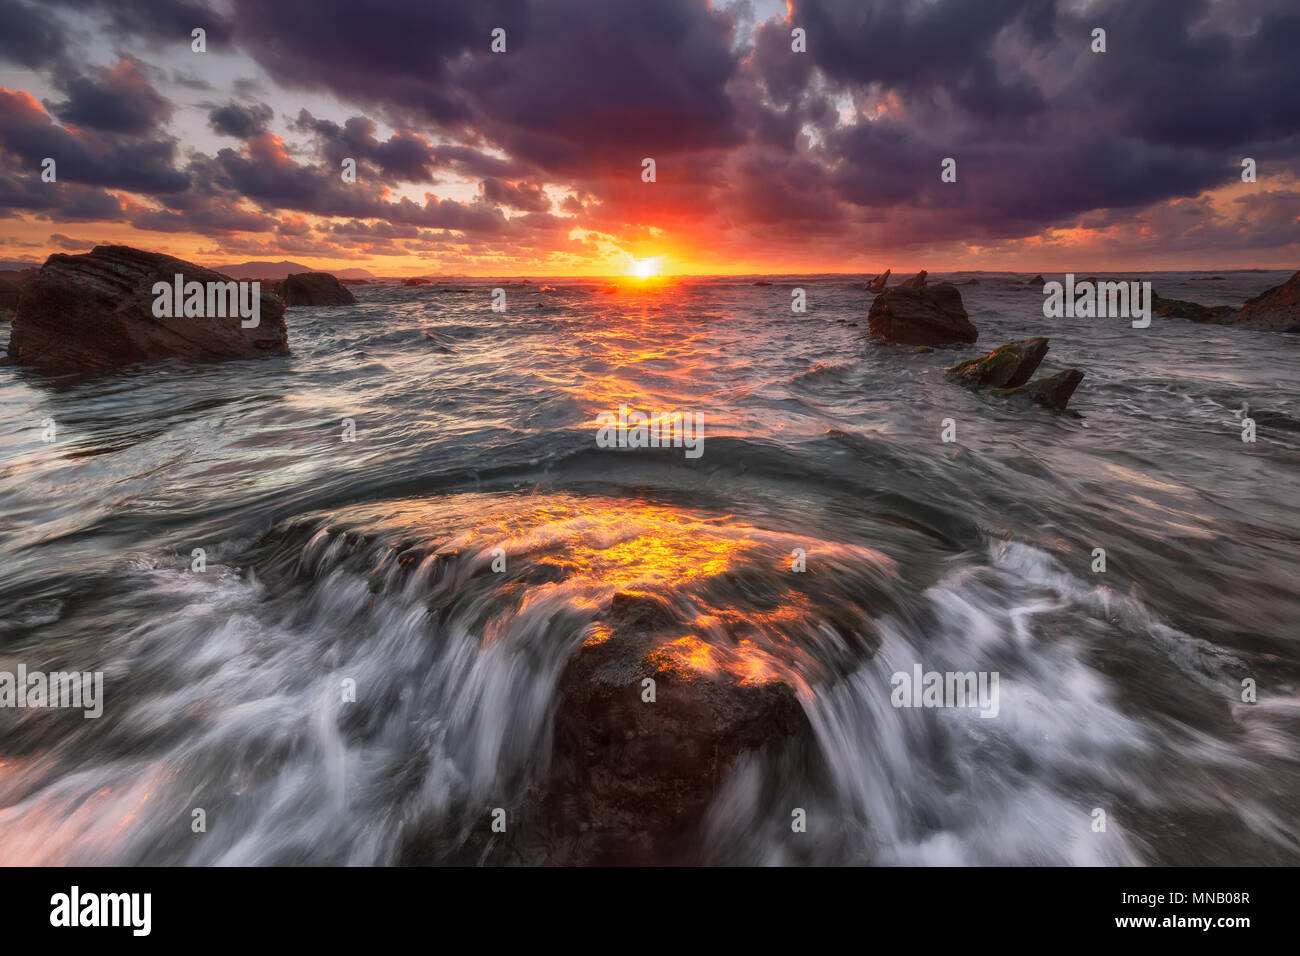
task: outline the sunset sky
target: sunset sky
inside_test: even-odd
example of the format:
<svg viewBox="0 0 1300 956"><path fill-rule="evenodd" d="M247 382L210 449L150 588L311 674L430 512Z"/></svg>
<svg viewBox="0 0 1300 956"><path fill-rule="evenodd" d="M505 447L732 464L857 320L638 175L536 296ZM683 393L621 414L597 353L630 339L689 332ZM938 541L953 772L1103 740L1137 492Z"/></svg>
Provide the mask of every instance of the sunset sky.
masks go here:
<svg viewBox="0 0 1300 956"><path fill-rule="evenodd" d="M380 275L626 275L652 257L664 273L858 272L971 269L1053 271L1300 266L1300 7L1291 0L879 0L718 0L525 0L385 3L356 0L230 0L214 3L89 0L0 0L0 259L30 261L111 241L169 253L207 265L286 259L324 270L361 267ZM1258 182L1241 182L1242 158L1257 160ZM957 159L957 182L940 181L943 158ZM41 182L43 158L57 160L57 183ZM207 53L191 51L191 30L206 29ZM1106 53L1091 52L1093 28L1106 29ZM490 51L494 28L506 30L506 53ZM342 181L341 161L356 159L357 182ZM792 51L793 28L806 30L807 53ZM642 182L643 158L655 159L657 182Z"/></svg>

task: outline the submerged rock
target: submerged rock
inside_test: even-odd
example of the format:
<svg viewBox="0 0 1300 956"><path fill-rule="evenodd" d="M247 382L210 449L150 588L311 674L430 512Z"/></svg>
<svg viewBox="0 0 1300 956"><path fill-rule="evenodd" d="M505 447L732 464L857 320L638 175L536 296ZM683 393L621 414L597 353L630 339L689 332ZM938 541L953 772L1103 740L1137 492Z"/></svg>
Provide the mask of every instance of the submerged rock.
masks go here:
<svg viewBox="0 0 1300 956"><path fill-rule="evenodd" d="M879 274L868 283L867 288L868 292L878 293L884 291L891 274L891 269L886 269L885 273Z"/></svg>
<svg viewBox="0 0 1300 956"><path fill-rule="evenodd" d="M1000 346L981 358L970 359L948 368L948 372L964 384L981 388L1015 388L1027 383L1048 351L1049 339L1038 337Z"/></svg>
<svg viewBox="0 0 1300 956"><path fill-rule="evenodd" d="M351 291L342 284L333 274L320 272L292 274L284 279L283 296L286 306L326 306L355 304L357 300Z"/></svg>
<svg viewBox="0 0 1300 956"><path fill-rule="evenodd" d="M978 338L978 331L968 319L959 290L951 285L920 288L900 286L881 293L872 303L868 315L868 328L873 336L901 344L936 346L973 343Z"/></svg>
<svg viewBox="0 0 1300 956"><path fill-rule="evenodd" d="M1296 271L1285 283L1274 287L1247 301L1231 320L1231 324L1249 328L1269 331L1300 332L1300 271Z"/></svg>
<svg viewBox="0 0 1300 956"><path fill-rule="evenodd" d="M669 854L673 842L696 824L739 755L808 729L807 719L790 685L777 679L757 679L736 667L698 668L688 664L716 660L721 650L688 637L664 644L663 633L679 625L674 609L661 598L650 594L624 592L614 595L605 618L609 631L587 642L568 662L558 682L561 700L555 719L554 763L565 780L566 812L593 828L584 837L587 858L597 862L650 862ZM647 677L655 681L655 703L643 701L643 682Z"/></svg>
<svg viewBox="0 0 1300 956"><path fill-rule="evenodd" d="M1084 377L1084 373L1076 369L1069 369L1053 375L1038 379L1018 387L994 389L989 393L1013 399L1026 399L1042 407L1057 411L1064 411L1072 394Z"/></svg>
<svg viewBox="0 0 1300 956"><path fill-rule="evenodd" d="M255 357L288 352L284 307L278 298L263 291L258 301L259 325L244 329L240 317L155 317L154 283L172 283L178 273L187 282L234 283L229 276L172 257L124 246L97 246L89 254L52 254L23 294L12 327L8 356L16 364L55 370L102 369L131 363L177 359L193 361Z"/></svg>
<svg viewBox="0 0 1300 956"><path fill-rule="evenodd" d="M1230 306L1209 307L1188 301L1163 298L1153 292L1151 306L1152 313L1164 317L1179 317L1202 323L1221 324L1238 311Z"/></svg>

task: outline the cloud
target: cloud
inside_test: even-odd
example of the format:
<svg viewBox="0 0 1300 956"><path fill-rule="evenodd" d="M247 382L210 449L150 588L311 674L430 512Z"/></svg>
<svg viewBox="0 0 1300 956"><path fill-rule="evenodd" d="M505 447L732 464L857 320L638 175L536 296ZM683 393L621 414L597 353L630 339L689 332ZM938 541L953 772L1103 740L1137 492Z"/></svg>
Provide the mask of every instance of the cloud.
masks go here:
<svg viewBox="0 0 1300 956"><path fill-rule="evenodd" d="M231 103L214 109L209 114L209 121L212 128L220 134L246 140L258 134L265 132L274 115L272 108L263 103L246 106L235 103Z"/></svg>
<svg viewBox="0 0 1300 956"><path fill-rule="evenodd" d="M154 131L172 116L173 105L155 90L144 77L139 61L124 56L114 68L92 68L88 73L63 77L59 83L68 99L60 103L46 104L62 123L104 132L140 135Z"/></svg>

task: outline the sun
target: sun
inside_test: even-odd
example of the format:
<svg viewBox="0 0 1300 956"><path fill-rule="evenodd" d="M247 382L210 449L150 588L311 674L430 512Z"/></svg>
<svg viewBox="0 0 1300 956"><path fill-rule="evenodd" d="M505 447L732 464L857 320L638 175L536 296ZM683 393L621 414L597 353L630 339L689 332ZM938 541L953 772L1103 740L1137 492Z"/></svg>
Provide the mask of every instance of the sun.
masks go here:
<svg viewBox="0 0 1300 956"><path fill-rule="evenodd" d="M638 259L632 259L631 275L644 279L659 275L661 262L659 257L652 258Z"/></svg>

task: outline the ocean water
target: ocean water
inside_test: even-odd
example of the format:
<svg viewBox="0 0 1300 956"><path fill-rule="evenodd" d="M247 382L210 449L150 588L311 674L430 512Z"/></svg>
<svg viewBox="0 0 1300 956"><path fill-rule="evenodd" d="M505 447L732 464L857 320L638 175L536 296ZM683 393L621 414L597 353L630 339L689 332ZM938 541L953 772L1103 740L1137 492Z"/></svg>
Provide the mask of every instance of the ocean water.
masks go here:
<svg viewBox="0 0 1300 956"><path fill-rule="evenodd" d="M472 834L492 807L520 805L547 776L559 676L618 591L652 592L680 611L705 665L789 680L809 721L806 734L743 757L727 772L677 862L787 864L1300 864L1300 340L1156 317L1145 331L1122 319L1044 319L1041 292L986 273L960 292L981 335L977 347L921 354L868 339L861 278L828 276L620 283L551 280L507 286L507 312L490 311L491 280L467 280L453 288L359 287L357 306L288 310L290 357L196 367L148 366L91 378L0 368L0 671L103 671L105 704L99 720L69 710L0 709L0 864L371 864L484 860ZM1087 373L1066 416L1018 406L953 385L943 367L1031 334L1052 339L1040 375L1075 366ZM646 412L694 411L703 417L704 450L597 448L595 417L624 403ZM999 713L892 706L891 674L924 670L999 673ZM1232 305L1286 279L1284 273L1155 274L1161 296ZM791 553L802 548L811 586L792 587ZM566 862L560 844L537 847L535 860ZM791 834L791 807L806 810L808 832ZM793 287L807 290L807 314L790 312ZM1242 417L1256 421L1257 442L1242 442ZM341 701L343 679L356 680L358 702ZM190 570L193 549L205 549L206 571ZM193 809L205 810L206 833L192 832ZM945 418L956 423L956 442L940 441ZM1094 548L1106 550L1106 571L1092 571ZM490 569L498 547L509 570Z"/></svg>

